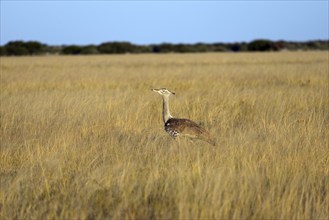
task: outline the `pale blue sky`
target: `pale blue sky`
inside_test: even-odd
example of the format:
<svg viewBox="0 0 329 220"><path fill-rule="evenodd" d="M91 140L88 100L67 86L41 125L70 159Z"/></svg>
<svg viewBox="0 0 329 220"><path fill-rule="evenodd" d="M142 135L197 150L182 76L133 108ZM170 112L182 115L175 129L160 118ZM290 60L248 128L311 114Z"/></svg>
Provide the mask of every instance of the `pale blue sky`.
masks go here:
<svg viewBox="0 0 329 220"><path fill-rule="evenodd" d="M98 44L109 41L129 41L136 44L146 44L168 42L172 43L221 42L235 42L250 41L256 39L285 40L292 41L303 41L319 39L328 40L329 30L329 0L320 1L316 0L304 1L165 1L55 1L1 0L1 46L12 40L36 40L51 45L76 44L82 45L91 44Z"/></svg>

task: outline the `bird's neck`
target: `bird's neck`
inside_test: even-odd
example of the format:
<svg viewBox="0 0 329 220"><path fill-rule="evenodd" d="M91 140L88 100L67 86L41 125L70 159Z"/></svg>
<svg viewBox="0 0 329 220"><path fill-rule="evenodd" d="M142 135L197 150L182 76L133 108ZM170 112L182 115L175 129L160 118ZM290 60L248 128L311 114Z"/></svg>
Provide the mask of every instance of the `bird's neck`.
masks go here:
<svg viewBox="0 0 329 220"><path fill-rule="evenodd" d="M165 124L167 120L173 117L172 116L170 113L169 106L169 96L163 96L163 112L162 110L163 117L163 121Z"/></svg>

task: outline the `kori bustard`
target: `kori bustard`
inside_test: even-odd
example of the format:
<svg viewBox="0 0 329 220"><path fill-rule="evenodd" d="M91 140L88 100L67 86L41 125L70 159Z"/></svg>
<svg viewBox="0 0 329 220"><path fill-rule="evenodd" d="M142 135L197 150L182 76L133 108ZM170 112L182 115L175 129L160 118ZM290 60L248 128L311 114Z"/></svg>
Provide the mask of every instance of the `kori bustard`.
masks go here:
<svg viewBox="0 0 329 220"><path fill-rule="evenodd" d="M215 145L215 141L211 137L209 133L203 128L194 122L188 119L176 118L175 118L170 114L169 105L169 98L171 94L175 96L175 93L170 91L169 90L165 88L160 88L162 89L153 89L154 92L156 92L162 96L163 102L163 107L162 111L164 126L165 131L172 137L175 139L176 137L181 136L185 136L187 137L199 139L207 142L213 145Z"/></svg>

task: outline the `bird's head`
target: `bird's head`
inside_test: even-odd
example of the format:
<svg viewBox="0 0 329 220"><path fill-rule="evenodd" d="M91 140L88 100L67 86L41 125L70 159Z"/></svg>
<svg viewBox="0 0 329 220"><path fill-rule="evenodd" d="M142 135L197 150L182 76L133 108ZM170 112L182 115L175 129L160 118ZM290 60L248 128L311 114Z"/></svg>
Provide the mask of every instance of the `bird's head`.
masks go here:
<svg viewBox="0 0 329 220"><path fill-rule="evenodd" d="M163 96L168 96L172 94L173 95L175 95L175 93L170 91L169 90L165 88L160 88L162 89L153 89L152 91L156 92Z"/></svg>

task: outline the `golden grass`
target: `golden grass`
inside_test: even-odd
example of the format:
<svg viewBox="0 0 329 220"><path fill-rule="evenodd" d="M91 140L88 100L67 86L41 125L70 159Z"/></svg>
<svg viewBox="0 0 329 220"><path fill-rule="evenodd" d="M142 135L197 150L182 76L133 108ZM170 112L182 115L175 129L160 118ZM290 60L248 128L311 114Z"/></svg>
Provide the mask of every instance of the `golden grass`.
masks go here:
<svg viewBox="0 0 329 220"><path fill-rule="evenodd" d="M1 142L0 165L1 184L0 201L0 219L157 219L161 218L192 219L293 219L328 218L329 214L329 141L328 52L285 52L287 53L215 54L123 55L119 56L41 57L1 58L1 106L0 110ZM166 87L178 94L171 99L171 111L174 116L189 118L201 123L216 137L218 146L214 147L204 142L184 140L174 141L164 132L161 116L161 97L150 90L154 87Z"/></svg>

